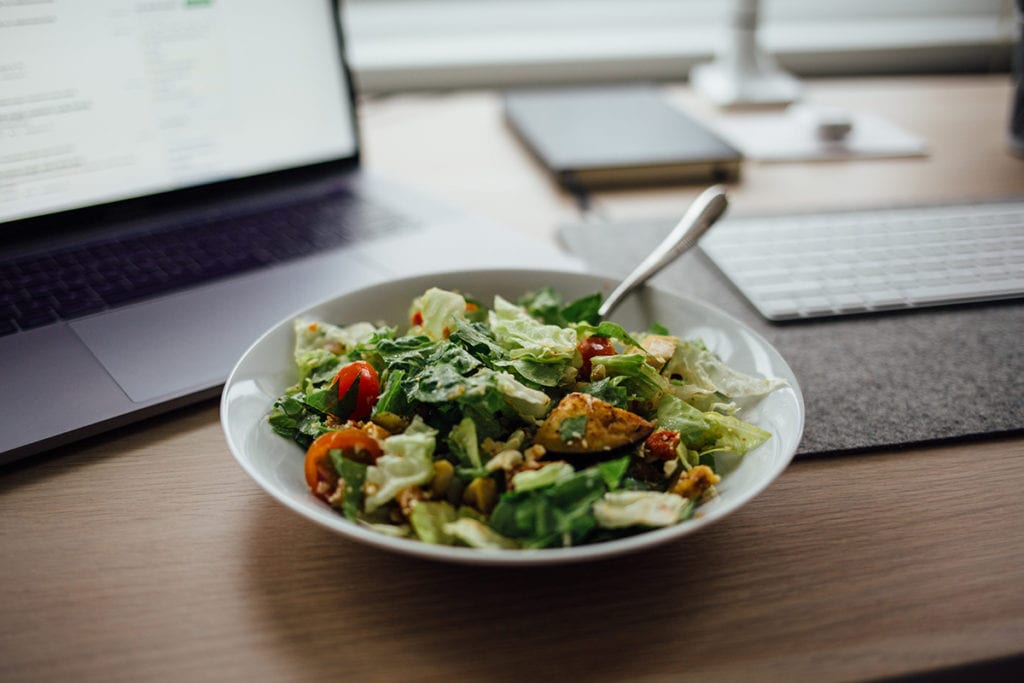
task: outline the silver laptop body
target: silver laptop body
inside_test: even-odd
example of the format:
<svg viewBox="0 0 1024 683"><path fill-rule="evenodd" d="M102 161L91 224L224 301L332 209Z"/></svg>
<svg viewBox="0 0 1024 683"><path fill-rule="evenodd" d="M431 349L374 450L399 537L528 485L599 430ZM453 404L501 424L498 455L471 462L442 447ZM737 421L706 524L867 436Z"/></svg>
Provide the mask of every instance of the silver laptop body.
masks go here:
<svg viewBox="0 0 1024 683"><path fill-rule="evenodd" d="M332 0L221 0L215 3L125 3L107 1L0 7L6 26L0 64L13 65L0 79L0 239L0 327L0 464L217 395L235 360L269 326L310 303L396 276L460 268L532 266L576 267L570 258L361 170L353 88L344 57L338 10ZM189 266L208 258L224 258L228 272L164 287L146 256L129 259L128 266L107 263L111 245L148 245L160 252L191 235L213 239L227 255L214 257L208 245L196 256L178 258ZM122 291L107 295L108 284L90 285L111 299L76 311L87 287L78 281L52 284L52 270L94 273L101 265L113 272ZM259 237L251 237L241 219L261 222ZM243 252L257 238L267 243L254 257ZM302 218L309 203L317 205L312 219ZM121 274L141 277L141 284L122 281Z"/></svg>

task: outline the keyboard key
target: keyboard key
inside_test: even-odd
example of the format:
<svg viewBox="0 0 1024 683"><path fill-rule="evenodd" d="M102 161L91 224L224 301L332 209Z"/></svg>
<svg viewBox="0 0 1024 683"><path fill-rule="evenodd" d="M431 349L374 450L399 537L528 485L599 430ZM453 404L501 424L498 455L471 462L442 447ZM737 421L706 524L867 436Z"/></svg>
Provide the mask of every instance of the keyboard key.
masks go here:
<svg viewBox="0 0 1024 683"><path fill-rule="evenodd" d="M19 306L19 314L16 320L19 327L23 329L29 329L41 326L57 321L58 317L55 311L51 308L44 306L35 306L23 309Z"/></svg>
<svg viewBox="0 0 1024 683"><path fill-rule="evenodd" d="M802 298L798 302L798 306L802 315L809 316L821 315L831 313L835 310L830 299L823 296L811 296Z"/></svg>
<svg viewBox="0 0 1024 683"><path fill-rule="evenodd" d="M866 309L865 301L862 295L857 293L840 293L836 294L830 293L830 298L833 304L834 309L838 312L858 312Z"/></svg>

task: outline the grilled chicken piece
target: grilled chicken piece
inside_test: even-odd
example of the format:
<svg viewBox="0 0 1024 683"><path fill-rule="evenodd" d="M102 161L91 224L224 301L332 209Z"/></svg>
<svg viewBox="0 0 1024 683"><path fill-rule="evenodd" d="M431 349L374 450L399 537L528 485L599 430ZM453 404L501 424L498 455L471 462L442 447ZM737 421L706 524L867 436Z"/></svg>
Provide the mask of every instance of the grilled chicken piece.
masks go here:
<svg viewBox="0 0 1024 683"><path fill-rule="evenodd" d="M643 338L641 344L643 348L631 347L625 353L646 353L648 364L660 372L675 353L678 342L678 338L666 335L656 335L652 334Z"/></svg>
<svg viewBox="0 0 1024 683"><path fill-rule="evenodd" d="M555 453L595 453L611 450L646 438L654 430L654 425L635 414L615 407L606 402L587 394L576 392L566 395L551 412L537 431L534 442L544 447L547 451Z"/></svg>

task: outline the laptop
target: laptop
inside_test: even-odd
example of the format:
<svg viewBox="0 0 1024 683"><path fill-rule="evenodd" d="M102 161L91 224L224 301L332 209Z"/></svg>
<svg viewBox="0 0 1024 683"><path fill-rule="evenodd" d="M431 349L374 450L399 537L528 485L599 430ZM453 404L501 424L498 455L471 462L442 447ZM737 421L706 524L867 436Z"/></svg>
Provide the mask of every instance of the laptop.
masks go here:
<svg viewBox="0 0 1024 683"><path fill-rule="evenodd" d="M316 301L394 277L449 269L491 267L578 267L569 256L362 170L353 86L344 56L339 10L333 0L234 0L127 3L117 0L96 0L88 3L15 3L0 11L0 261L0 464L217 395L237 358L269 326Z"/></svg>

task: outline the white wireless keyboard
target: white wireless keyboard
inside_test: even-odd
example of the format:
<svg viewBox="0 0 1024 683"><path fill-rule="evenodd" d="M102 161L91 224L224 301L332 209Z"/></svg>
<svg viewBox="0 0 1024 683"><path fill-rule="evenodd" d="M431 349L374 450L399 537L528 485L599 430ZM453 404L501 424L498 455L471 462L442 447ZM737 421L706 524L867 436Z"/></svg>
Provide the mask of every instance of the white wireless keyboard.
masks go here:
<svg viewBox="0 0 1024 683"><path fill-rule="evenodd" d="M1024 297L1024 200L728 219L711 229L700 242L701 249L767 319L780 320Z"/></svg>

